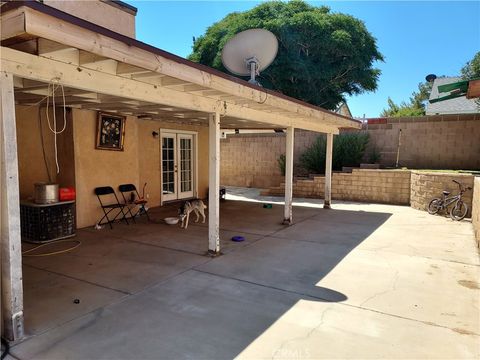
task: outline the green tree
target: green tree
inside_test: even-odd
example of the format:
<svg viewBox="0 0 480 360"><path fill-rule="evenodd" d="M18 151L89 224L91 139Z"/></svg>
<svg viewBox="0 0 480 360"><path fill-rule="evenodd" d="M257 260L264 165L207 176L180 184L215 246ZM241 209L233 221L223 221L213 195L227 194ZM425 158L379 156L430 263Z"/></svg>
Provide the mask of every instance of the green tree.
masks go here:
<svg viewBox="0 0 480 360"><path fill-rule="evenodd" d="M430 95L432 84L428 82L418 83L418 91L413 92L408 102L401 102L400 104L396 104L389 96L387 103L388 107L382 111L381 116L384 117L392 117L415 116L421 116L425 115L425 107Z"/></svg>
<svg viewBox="0 0 480 360"><path fill-rule="evenodd" d="M383 56L377 49L376 40L368 31L363 22L349 15L333 13L325 6L316 7L298 0L288 2L274 1L265 2L248 11L232 13L208 28L205 34L194 41L193 51L189 59L218 69L228 73L221 63L221 52L226 42L239 32L253 28L263 28L275 33L279 42L279 50L275 60L261 75L260 81L263 86L327 109L333 109L343 100L345 95L358 94L376 89L380 70L374 67L375 61L383 61Z"/></svg>
<svg viewBox="0 0 480 360"><path fill-rule="evenodd" d="M468 80L478 78L480 78L480 52L477 52L472 59L472 60L468 61L465 65L461 70L461 75L463 79Z"/></svg>

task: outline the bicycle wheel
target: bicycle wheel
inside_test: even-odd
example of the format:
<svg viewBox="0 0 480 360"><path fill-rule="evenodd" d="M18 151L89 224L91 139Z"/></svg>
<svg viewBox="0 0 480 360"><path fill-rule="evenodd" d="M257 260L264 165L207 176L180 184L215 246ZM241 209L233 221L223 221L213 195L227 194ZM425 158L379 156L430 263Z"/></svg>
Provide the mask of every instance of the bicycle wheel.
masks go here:
<svg viewBox="0 0 480 360"><path fill-rule="evenodd" d="M450 216L453 220L458 221L464 219L468 211L468 207L467 206L463 201L459 200L451 209L450 212Z"/></svg>
<svg viewBox="0 0 480 360"><path fill-rule="evenodd" d="M432 199L427 208L428 213L432 215L436 214L441 208L441 199L437 198L433 198L435 199Z"/></svg>

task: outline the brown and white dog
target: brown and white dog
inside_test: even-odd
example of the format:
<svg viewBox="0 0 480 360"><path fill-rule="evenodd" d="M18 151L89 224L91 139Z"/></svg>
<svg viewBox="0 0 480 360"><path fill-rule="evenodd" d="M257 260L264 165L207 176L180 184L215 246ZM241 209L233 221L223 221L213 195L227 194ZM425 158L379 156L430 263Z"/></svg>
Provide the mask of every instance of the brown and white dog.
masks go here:
<svg viewBox="0 0 480 360"><path fill-rule="evenodd" d="M199 220L199 215L202 215L203 219L202 223L205 223L205 213L204 211L207 207L200 198L195 200L187 201L183 204L179 210L179 217L181 221L181 227L187 229L189 221L189 216L192 211L196 214L197 217L195 221L197 223Z"/></svg>

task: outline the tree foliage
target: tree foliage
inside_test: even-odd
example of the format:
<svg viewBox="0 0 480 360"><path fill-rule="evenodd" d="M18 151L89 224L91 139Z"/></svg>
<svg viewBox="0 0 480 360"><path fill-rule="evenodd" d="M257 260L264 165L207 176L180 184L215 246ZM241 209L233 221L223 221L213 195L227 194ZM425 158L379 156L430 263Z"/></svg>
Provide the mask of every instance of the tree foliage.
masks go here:
<svg viewBox="0 0 480 360"><path fill-rule="evenodd" d="M428 101L432 87L432 83L426 82L418 84L418 91L414 91L411 96L408 102L404 102L397 104L389 97L387 101L388 107L382 111L381 116L384 117L393 117L416 116L421 116L425 115L425 110L426 102Z"/></svg>
<svg viewBox="0 0 480 360"><path fill-rule="evenodd" d="M218 69L227 73L221 61L221 52L226 42L239 32L254 28L263 28L275 33L279 42L279 50L275 60L261 75L260 81L264 87L276 90L292 97L332 110L343 100L345 95L359 94L366 91L376 90L380 70L374 67L375 61L383 61L383 57L376 47L376 40L368 31L363 22L349 15L333 13L325 6L316 7L298 0L288 2L274 1L265 2L248 11L232 13L208 28L205 34L194 41L193 51L189 59Z"/></svg>
<svg viewBox="0 0 480 360"><path fill-rule="evenodd" d="M365 132L347 132L334 137L333 145L332 168L335 170L341 170L343 166L359 166L364 154L369 141L369 134ZM325 173L326 147L326 135L320 135L312 145L301 155L300 160L302 166L311 173Z"/></svg>
<svg viewBox="0 0 480 360"><path fill-rule="evenodd" d="M468 80L478 78L480 78L480 52L477 52L472 59L472 60L468 61L465 65L461 70L461 75L463 79Z"/></svg>

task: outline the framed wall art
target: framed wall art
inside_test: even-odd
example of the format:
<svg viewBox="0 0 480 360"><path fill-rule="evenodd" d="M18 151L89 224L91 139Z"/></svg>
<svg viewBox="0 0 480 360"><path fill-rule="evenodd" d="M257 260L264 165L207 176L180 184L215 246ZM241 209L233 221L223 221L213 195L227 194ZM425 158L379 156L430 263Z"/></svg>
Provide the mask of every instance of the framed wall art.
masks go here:
<svg viewBox="0 0 480 360"><path fill-rule="evenodd" d="M97 130L96 149L122 151L124 150L125 124L126 117L112 114L104 113L99 113L98 116Z"/></svg>

